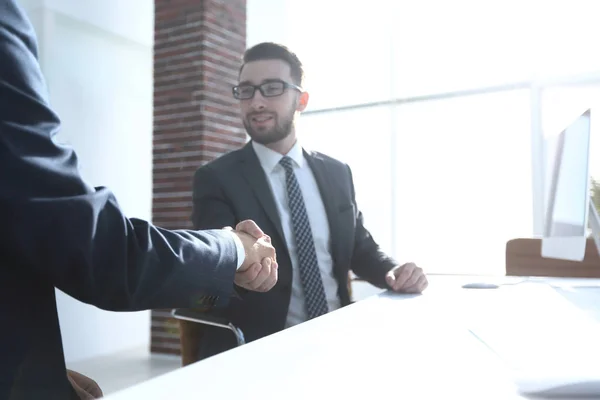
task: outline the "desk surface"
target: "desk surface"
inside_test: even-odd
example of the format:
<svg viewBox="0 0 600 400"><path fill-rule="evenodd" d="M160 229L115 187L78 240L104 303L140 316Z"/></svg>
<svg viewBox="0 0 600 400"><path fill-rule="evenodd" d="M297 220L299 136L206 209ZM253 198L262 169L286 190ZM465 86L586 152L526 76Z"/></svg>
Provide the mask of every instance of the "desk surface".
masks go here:
<svg viewBox="0 0 600 400"><path fill-rule="evenodd" d="M508 368L499 358L471 334L465 324L465 305L472 310L487 293L530 284L507 285L499 289L462 289L461 284L490 278L458 276L432 276L428 290L421 296L382 293L316 319L253 342L106 397L110 400L135 399L190 399L194 398L219 399L225 398L294 399L406 398L411 399L521 399ZM594 279L532 278L531 282L547 282L553 285L571 285L600 286L600 280ZM521 278L494 278L501 282L520 282Z"/></svg>

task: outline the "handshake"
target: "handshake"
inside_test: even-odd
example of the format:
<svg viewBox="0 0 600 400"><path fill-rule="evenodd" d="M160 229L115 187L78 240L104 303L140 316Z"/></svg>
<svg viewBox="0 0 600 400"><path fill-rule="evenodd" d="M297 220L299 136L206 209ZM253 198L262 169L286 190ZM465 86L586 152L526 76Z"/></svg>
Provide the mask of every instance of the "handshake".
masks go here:
<svg viewBox="0 0 600 400"><path fill-rule="evenodd" d="M268 291L276 284L278 277L278 267L275 249L271 244L271 240L257 225L253 220L247 220L239 223L233 231L231 227L223 228L237 235L243 245L245 253L245 260L235 274L234 282L238 286L253 291L264 292Z"/></svg>

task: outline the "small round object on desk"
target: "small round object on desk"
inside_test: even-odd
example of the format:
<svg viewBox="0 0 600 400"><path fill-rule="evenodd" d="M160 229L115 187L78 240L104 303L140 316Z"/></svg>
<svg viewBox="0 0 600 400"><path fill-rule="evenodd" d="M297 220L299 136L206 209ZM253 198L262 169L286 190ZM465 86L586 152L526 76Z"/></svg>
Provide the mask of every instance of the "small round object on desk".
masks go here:
<svg viewBox="0 0 600 400"><path fill-rule="evenodd" d="M480 282L470 282L472 283L467 283L463 285L462 284L462 288L469 289L495 289L500 287L500 285L492 283Z"/></svg>

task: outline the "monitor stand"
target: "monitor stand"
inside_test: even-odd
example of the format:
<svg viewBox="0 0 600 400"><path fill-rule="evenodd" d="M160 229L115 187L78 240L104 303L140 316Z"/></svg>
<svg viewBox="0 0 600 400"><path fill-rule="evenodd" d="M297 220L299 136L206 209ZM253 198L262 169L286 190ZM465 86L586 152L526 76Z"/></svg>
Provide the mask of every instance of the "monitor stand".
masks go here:
<svg viewBox="0 0 600 400"><path fill-rule="evenodd" d="M561 230L562 236L546 237L542 238L541 256L545 258L550 258L582 262L585 256L587 244L589 239L587 235L574 235L576 234L569 235L568 226L561 226ZM600 218L590 195L589 203L588 224L591 230L593 240L600 256Z"/></svg>

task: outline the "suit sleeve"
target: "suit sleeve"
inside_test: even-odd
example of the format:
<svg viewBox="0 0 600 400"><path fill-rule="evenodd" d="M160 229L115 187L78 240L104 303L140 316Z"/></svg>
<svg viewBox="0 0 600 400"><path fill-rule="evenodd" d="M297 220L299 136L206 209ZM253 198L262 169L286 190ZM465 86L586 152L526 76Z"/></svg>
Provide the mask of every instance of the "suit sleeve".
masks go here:
<svg viewBox="0 0 600 400"><path fill-rule="evenodd" d="M0 0L0 257L2 268L19 268L44 279L66 293L84 302L109 310L137 310L155 308L190 307L206 296L224 300L230 296L237 260L235 241L229 231L211 230L201 232L164 230L140 219L129 219L124 215L112 193L104 187L94 188L84 182L78 172L77 158L72 149L57 144L53 139L60 126L59 118L51 110L47 100L45 83L38 64L35 34L29 22L13 0Z"/></svg>
<svg viewBox="0 0 600 400"><path fill-rule="evenodd" d="M355 227L354 249L351 264L352 271L359 277L382 289L389 289L389 285L385 282L385 276L389 270L398 265L397 262L383 252L373 238L369 231L364 227L363 216L357 206L351 169L346 165L349 176L352 196L352 203L354 206L356 222Z"/></svg>

